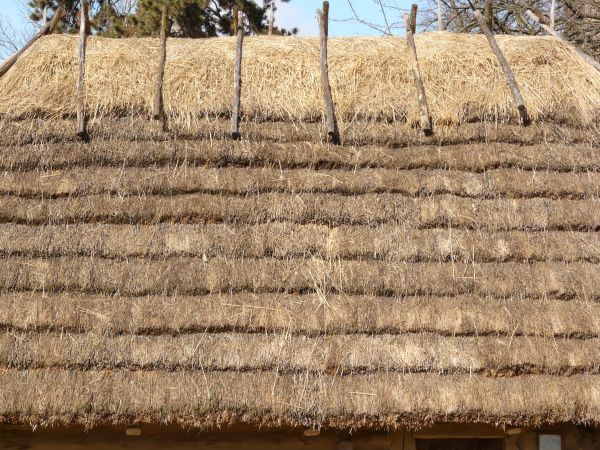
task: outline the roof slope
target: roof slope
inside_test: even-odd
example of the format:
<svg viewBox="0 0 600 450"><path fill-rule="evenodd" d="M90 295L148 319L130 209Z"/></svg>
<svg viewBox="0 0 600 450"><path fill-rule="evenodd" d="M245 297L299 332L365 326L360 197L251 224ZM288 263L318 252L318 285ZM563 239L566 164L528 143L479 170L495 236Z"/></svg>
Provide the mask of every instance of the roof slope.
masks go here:
<svg viewBox="0 0 600 450"><path fill-rule="evenodd" d="M209 140L126 141L97 139L89 144L60 141L19 145L15 131L14 144L1 147L0 217L0 419L28 423L175 422L202 427L232 422L345 427L419 426L432 421L538 424L558 421L600 424L600 156L594 138L548 142L548 133L533 132L536 142L426 145L394 149L372 146L338 148L305 142L287 143Z"/></svg>
<svg viewBox="0 0 600 450"><path fill-rule="evenodd" d="M432 117L437 126L482 120L501 121L517 121L516 109L500 66L482 35L447 33L423 33L416 37L420 63ZM330 76L337 113L342 122L359 118L418 123L418 106L405 38L337 38L330 41L329 58ZM498 40L521 88L528 111L533 120L565 122L577 126L598 123L600 108L600 73L581 59L573 50L555 38L498 36ZM319 120L323 114L318 40L311 38L289 38L249 37L244 44L242 108L243 117L252 119ZM185 128L194 127L208 115L228 115L231 108L235 39L220 38L196 40L169 39L165 78L165 102L171 125ZM88 43L86 77L86 101L88 109L95 116L109 115L148 114L152 111L156 68L158 61L158 40L91 38ZM77 36L48 36L34 45L0 82L0 115L21 116L43 115L58 116L75 114L77 67Z"/></svg>

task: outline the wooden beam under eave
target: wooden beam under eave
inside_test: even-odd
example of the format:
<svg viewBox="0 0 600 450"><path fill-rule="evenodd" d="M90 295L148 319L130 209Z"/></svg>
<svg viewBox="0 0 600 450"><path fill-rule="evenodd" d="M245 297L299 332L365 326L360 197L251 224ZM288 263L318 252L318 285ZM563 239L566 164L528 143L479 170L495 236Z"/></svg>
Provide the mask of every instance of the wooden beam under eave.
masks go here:
<svg viewBox="0 0 600 450"><path fill-rule="evenodd" d="M486 424L462 424L441 423L419 430L413 434L416 439L439 439L454 438L458 439L465 438L490 439L503 438L507 437L505 431L501 428Z"/></svg>
<svg viewBox="0 0 600 450"><path fill-rule="evenodd" d="M405 430L399 430L392 432L390 435L390 450L404 450L404 449Z"/></svg>

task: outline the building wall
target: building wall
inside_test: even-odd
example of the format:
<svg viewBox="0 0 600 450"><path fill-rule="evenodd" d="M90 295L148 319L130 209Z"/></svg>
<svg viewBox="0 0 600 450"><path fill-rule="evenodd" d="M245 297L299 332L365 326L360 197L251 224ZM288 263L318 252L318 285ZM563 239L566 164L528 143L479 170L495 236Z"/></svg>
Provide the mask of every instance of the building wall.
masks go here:
<svg viewBox="0 0 600 450"><path fill-rule="evenodd" d="M359 432L349 435L334 431L322 431L318 436L306 437L302 428L285 428L268 431L237 426L219 431L201 432L173 427L141 426L141 436L127 436L125 427L103 427L89 431L76 427L66 429L58 428L32 430L26 427L0 426L0 449L89 450L112 449L150 450L187 449L244 450L276 449L289 450L363 450L414 450L415 438L448 438L491 437L505 439L505 450L538 450L538 432L562 434L563 450L600 450L600 432L596 430L592 432L568 425L545 428L540 430L523 428L519 434L507 435L502 429L477 425L458 426L441 424L416 432ZM352 448L347 443L341 446L340 442L352 442Z"/></svg>

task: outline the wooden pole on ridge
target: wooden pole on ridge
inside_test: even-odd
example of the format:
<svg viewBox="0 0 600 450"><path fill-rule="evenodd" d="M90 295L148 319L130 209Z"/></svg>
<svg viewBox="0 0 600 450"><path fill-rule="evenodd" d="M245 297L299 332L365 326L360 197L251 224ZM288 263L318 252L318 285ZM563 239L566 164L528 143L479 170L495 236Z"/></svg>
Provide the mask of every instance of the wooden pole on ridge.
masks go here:
<svg viewBox="0 0 600 450"><path fill-rule="evenodd" d="M241 97L241 76L242 56L244 33L244 14L242 11L238 11L237 16L237 38L236 55L234 71L234 94L233 107L231 121L231 135L233 139L238 140L242 137L241 136L239 127L240 121Z"/></svg>
<svg viewBox="0 0 600 450"><path fill-rule="evenodd" d="M82 0L80 15L79 51L79 73L77 87L77 133L80 138L84 140L88 139L86 118L85 109L85 68L86 52L88 29L89 0Z"/></svg>
<svg viewBox="0 0 600 450"><path fill-rule="evenodd" d="M274 12L275 0L271 0L271 2L269 10L269 20L268 31L268 35L272 35L274 30Z"/></svg>
<svg viewBox="0 0 600 450"><path fill-rule="evenodd" d="M410 66L413 74L417 91L420 110L420 127L426 135L431 135L433 131L424 85L420 70L414 37L414 33L416 32L416 19L418 8L416 4L413 3L410 16L407 14L404 15L406 30L407 46L408 44Z"/></svg>
<svg viewBox="0 0 600 450"><path fill-rule="evenodd" d="M486 22L480 11L476 10L474 13L480 27L487 39L492 50L501 66L506 78L508 84L512 92L517 108L523 126L528 126L531 122L521 93L513 72L502 52L492 32Z"/></svg>
<svg viewBox="0 0 600 450"><path fill-rule="evenodd" d="M493 32L493 4L491 0L486 0L484 4L484 18L487 25L489 29Z"/></svg>
<svg viewBox="0 0 600 450"><path fill-rule="evenodd" d="M411 8L410 17L410 29L413 35L416 33L417 19L418 9L418 5L416 4L412 4Z"/></svg>
<svg viewBox="0 0 600 450"><path fill-rule="evenodd" d="M598 70L600 70L600 62L596 61L596 60L577 48L576 46L567 40L559 34L554 30L540 20L541 19L530 10L525 11L529 17L533 20L537 22L547 33L559 39L564 43L568 45L584 59L588 63Z"/></svg>
<svg viewBox="0 0 600 450"><path fill-rule="evenodd" d="M49 34L53 33L65 14L64 10L60 6L56 11L50 22L45 25L25 46L6 61L0 68L0 77L7 73L10 69L18 60L23 53L28 49L38 40L42 37Z"/></svg>
<svg viewBox="0 0 600 450"><path fill-rule="evenodd" d="M329 141L336 145L340 145L340 136L332 96L328 73L328 49L327 45L328 35L329 7L329 1L323 1L323 10L317 10L317 16L320 32L320 43L321 55L320 59L322 86L326 109L328 132Z"/></svg>
<svg viewBox="0 0 600 450"><path fill-rule="evenodd" d="M443 31L446 29L445 28L442 11L442 7L441 0L437 0L437 13L438 27L438 31Z"/></svg>
<svg viewBox="0 0 600 450"><path fill-rule="evenodd" d="M165 3L162 10L160 39L160 54L156 83L154 105L154 112L153 116L155 120L161 120L163 123L163 130L166 130L166 120L164 110L164 97L163 92L165 67L167 52L167 40L169 33L169 9L168 4Z"/></svg>

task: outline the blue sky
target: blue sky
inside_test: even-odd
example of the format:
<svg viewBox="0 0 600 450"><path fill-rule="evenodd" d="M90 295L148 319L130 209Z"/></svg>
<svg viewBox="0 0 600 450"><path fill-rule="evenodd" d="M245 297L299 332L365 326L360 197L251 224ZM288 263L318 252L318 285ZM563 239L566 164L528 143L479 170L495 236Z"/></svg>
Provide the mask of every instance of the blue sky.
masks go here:
<svg viewBox="0 0 600 450"><path fill-rule="evenodd" d="M292 0L287 4L278 2L279 7L278 16L279 23L284 27L299 26L302 35L314 35L318 34L316 18L316 10L322 6L322 0ZM330 0L330 35L335 36L382 35L379 31L375 30L368 26L357 22L354 18L354 14L347 0ZM377 5L371 0L351 0L354 9L359 17L365 21L383 28L385 21ZM402 8L409 8L412 2L408 0L389 1L389 0L385 3ZM400 12L393 12L388 18L389 23L401 21Z"/></svg>
<svg viewBox="0 0 600 450"><path fill-rule="evenodd" d="M298 26L303 36L317 35L318 31L315 15L316 9L322 6L322 0L292 0L287 5L278 0L279 10L276 17L277 24L286 28ZM354 16L347 0L330 0L331 14L330 35L335 36L378 35L382 34L366 25L351 20ZM0 0L0 15L7 19L18 32L24 31L30 26L26 21L23 5L26 0ZM364 20L371 23L383 26L384 20L381 14L373 0L351 0L358 15ZM385 2L403 8L409 7L411 2L407 0L389 0ZM400 21L399 12L388 17L389 22Z"/></svg>

